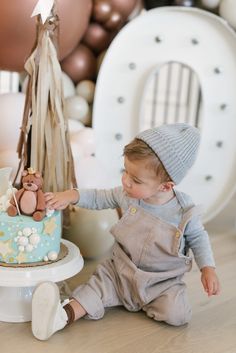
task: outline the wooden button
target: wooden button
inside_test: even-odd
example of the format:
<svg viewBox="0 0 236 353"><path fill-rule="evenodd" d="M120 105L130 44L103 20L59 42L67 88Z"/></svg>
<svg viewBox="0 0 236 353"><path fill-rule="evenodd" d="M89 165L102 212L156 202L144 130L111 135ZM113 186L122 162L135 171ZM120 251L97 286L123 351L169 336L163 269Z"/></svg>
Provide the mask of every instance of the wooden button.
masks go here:
<svg viewBox="0 0 236 353"><path fill-rule="evenodd" d="M132 207L130 210L131 215L132 214L135 214L137 210L135 207Z"/></svg>
<svg viewBox="0 0 236 353"><path fill-rule="evenodd" d="M178 238L180 237L180 232L177 231L175 235L177 239Z"/></svg>

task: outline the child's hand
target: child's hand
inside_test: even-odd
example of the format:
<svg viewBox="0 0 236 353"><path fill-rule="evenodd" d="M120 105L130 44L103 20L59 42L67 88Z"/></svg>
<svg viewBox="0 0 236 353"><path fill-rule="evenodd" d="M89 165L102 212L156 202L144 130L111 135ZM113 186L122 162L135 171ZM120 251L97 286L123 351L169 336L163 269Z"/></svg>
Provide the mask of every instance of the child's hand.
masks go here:
<svg viewBox="0 0 236 353"><path fill-rule="evenodd" d="M77 190L73 189L72 190L68 190L63 192L55 192L57 193L48 192L44 194L46 203L46 207L49 209L61 210L65 209L68 205L72 203L73 204L77 203L79 199L79 193Z"/></svg>
<svg viewBox="0 0 236 353"><path fill-rule="evenodd" d="M220 286L219 281L214 268L209 266L206 266L201 269L202 274L201 276L201 280L205 291L207 292L208 296L217 295L220 293Z"/></svg>

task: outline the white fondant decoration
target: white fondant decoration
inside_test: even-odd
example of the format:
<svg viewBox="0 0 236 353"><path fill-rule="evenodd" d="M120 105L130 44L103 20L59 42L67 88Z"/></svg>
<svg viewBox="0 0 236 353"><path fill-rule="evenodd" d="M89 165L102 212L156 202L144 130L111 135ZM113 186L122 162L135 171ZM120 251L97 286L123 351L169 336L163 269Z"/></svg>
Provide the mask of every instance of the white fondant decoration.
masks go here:
<svg viewBox="0 0 236 353"><path fill-rule="evenodd" d="M28 238L24 236L20 236L22 237L19 237L18 242L19 245L26 246L28 243Z"/></svg>
<svg viewBox="0 0 236 353"><path fill-rule="evenodd" d="M32 244L27 244L25 248L26 252L32 252L34 248Z"/></svg>
<svg viewBox="0 0 236 353"><path fill-rule="evenodd" d="M50 251L47 255L49 260L54 261L56 260L58 256L57 252L54 251Z"/></svg>
<svg viewBox="0 0 236 353"><path fill-rule="evenodd" d="M189 66L198 76L201 88L202 100L200 115L202 139L198 158L194 166L183 182L179 185L179 189L191 195L196 204L203 204L205 211L203 221L207 222L222 210L234 193L236 188L236 161L235 157L236 147L236 102L235 98L236 86L236 34L228 24L222 18L209 12L195 8L179 7L171 6L152 9L137 17L120 30L108 49L104 58L97 81L93 109L93 127L95 131L96 149L96 157L99 163L104 164L111 174L106 187L120 185L121 171L123 167L123 146L131 141L133 137L143 129L139 116L144 87L151 72L160 65L173 61L183 63ZM229 11L236 14L235 7L233 0ZM173 22L176 26L173 32Z"/></svg>
<svg viewBox="0 0 236 353"><path fill-rule="evenodd" d="M31 228L27 227L25 228L24 228L22 232L24 236L29 237L32 233L32 232Z"/></svg>
<svg viewBox="0 0 236 353"><path fill-rule="evenodd" d="M38 0L38 2L35 7L31 16L32 17L39 15L41 16L42 22L42 23L46 23L45 22L47 18L50 14L53 6L54 4L54 0Z"/></svg>
<svg viewBox="0 0 236 353"><path fill-rule="evenodd" d="M30 244L34 246L36 246L40 241L40 236L36 234L32 234L31 236L30 234L29 240Z"/></svg>
<svg viewBox="0 0 236 353"><path fill-rule="evenodd" d="M18 250L21 252L25 252L23 251L29 252L33 251L34 248L36 248L40 241L40 237L37 233L37 229L35 228L25 227L22 231L18 231L18 236L14 238L14 241L17 242L18 246Z"/></svg>

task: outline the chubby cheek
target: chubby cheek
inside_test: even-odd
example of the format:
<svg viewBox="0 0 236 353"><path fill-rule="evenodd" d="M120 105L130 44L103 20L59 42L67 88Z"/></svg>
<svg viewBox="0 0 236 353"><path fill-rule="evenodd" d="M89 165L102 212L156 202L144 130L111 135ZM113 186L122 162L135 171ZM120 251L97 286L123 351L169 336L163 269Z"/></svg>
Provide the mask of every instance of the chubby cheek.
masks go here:
<svg viewBox="0 0 236 353"><path fill-rule="evenodd" d="M121 180L123 187L125 184L125 177L123 173Z"/></svg>
<svg viewBox="0 0 236 353"><path fill-rule="evenodd" d="M146 198L147 196L147 191L142 188L142 187L135 185L133 185L131 189L127 191L129 191L129 196L134 198L141 199Z"/></svg>

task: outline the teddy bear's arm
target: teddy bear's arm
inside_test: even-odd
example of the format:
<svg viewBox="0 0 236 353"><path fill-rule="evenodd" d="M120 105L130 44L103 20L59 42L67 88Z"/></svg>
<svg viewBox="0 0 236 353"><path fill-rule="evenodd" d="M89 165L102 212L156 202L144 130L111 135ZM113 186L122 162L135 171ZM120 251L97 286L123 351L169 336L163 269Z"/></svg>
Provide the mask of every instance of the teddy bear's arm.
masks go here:
<svg viewBox="0 0 236 353"><path fill-rule="evenodd" d="M16 206L15 202L15 198L17 202L18 203L24 191L23 187L22 189L18 190L14 195L15 197L12 196L10 200L10 203L15 206Z"/></svg>
<svg viewBox="0 0 236 353"><path fill-rule="evenodd" d="M44 211L46 207L46 205L43 191L42 190L38 190L37 193L37 210L42 211Z"/></svg>

